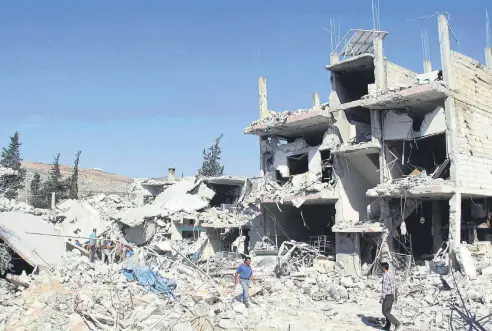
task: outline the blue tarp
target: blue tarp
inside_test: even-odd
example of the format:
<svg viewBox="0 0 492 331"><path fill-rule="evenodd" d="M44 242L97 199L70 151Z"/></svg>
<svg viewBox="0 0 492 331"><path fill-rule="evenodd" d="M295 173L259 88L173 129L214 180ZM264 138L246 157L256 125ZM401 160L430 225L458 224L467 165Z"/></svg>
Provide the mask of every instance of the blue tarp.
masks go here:
<svg viewBox="0 0 492 331"><path fill-rule="evenodd" d="M126 277L128 281L137 281L149 291L162 295L166 295L173 300L175 299L174 291L177 286L176 282L172 279L165 278L158 275L148 267L138 267L140 268L122 269L121 271Z"/></svg>

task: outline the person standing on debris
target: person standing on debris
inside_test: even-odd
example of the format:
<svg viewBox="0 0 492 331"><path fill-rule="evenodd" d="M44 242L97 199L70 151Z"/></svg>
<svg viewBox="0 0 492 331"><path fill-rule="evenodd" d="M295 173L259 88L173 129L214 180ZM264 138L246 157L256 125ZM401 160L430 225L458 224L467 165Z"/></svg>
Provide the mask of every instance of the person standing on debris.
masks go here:
<svg viewBox="0 0 492 331"><path fill-rule="evenodd" d="M237 285L238 281L238 277L243 290L243 301L246 307L249 308L249 290L252 281L254 281L252 268L250 267L251 261L251 257L245 257L244 262L237 269L234 275L234 284Z"/></svg>
<svg viewBox="0 0 492 331"><path fill-rule="evenodd" d="M390 330L391 324L396 325L395 331L400 330L400 326L401 324L391 313L393 303L397 303L397 288L395 280L393 273L389 272L389 264L386 262L382 262L381 265L383 269L382 286L382 295L380 301L382 305L382 312L386 319L386 323L383 329L386 330Z"/></svg>
<svg viewBox="0 0 492 331"><path fill-rule="evenodd" d="M90 238L89 241L90 250L91 258L90 260L93 264L95 257L96 246L95 242L96 234L96 230L95 227L89 237Z"/></svg>
<svg viewBox="0 0 492 331"><path fill-rule="evenodd" d="M105 240L104 244L104 248L102 252L103 254L103 262L107 264L113 263L113 254L112 254L114 247L113 242L109 237Z"/></svg>

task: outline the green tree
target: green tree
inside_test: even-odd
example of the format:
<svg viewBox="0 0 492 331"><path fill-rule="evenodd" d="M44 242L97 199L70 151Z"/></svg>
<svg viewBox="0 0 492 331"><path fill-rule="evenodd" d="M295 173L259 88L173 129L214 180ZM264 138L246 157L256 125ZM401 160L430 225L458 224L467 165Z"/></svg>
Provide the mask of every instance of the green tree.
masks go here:
<svg viewBox="0 0 492 331"><path fill-rule="evenodd" d="M22 145L19 140L19 133L15 132L14 136L10 137L10 142L8 148L3 148L0 163L1 166L14 170L17 173L10 175L4 175L0 177L0 194L2 194L9 199L16 199L18 192L18 190L23 188L23 184L26 174L26 169L21 166L22 159L20 155L20 146Z"/></svg>
<svg viewBox="0 0 492 331"><path fill-rule="evenodd" d="M45 208L49 207L49 203L43 191L43 190L40 173L36 172L33 179L30 184L30 196L29 200L30 204L36 208Z"/></svg>
<svg viewBox="0 0 492 331"><path fill-rule="evenodd" d="M45 201L47 201L49 207L49 202L51 198L51 193L55 192L56 196L56 200L59 201L67 198L67 193L69 185L69 180L63 180L61 174L59 162L60 154L58 154L54 159L53 163L50 170L50 174L48 180L44 183L42 191L42 195Z"/></svg>
<svg viewBox="0 0 492 331"><path fill-rule="evenodd" d="M69 195L69 199L78 199L78 168L81 151L77 151L76 158L74 163L74 167L70 182Z"/></svg>
<svg viewBox="0 0 492 331"><path fill-rule="evenodd" d="M219 145L220 141L224 134L221 134L215 141L214 145L213 145L206 150L203 150L203 161L201 169L199 171L199 175L210 177L219 176L223 175L224 170L224 166L220 164L221 156L221 149Z"/></svg>

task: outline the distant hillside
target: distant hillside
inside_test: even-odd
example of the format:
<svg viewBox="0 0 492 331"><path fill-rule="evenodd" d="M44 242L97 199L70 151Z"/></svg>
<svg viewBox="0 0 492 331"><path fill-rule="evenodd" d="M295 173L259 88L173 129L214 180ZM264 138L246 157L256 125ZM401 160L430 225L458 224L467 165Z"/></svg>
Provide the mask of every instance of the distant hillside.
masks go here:
<svg viewBox="0 0 492 331"><path fill-rule="evenodd" d="M81 197L93 195L101 193L110 194L117 194L122 196L126 196L130 193L131 185L134 179L116 174L107 173L99 169L93 169L79 168L79 193ZM39 172L43 181L47 179L52 164L37 163L33 162L23 162L22 165L26 168L27 172L26 180L24 189L19 194L19 200L24 201L27 199L29 190L30 183L34 176L34 172ZM73 165L68 166L64 165L60 166L61 173L64 178L71 176L73 169Z"/></svg>

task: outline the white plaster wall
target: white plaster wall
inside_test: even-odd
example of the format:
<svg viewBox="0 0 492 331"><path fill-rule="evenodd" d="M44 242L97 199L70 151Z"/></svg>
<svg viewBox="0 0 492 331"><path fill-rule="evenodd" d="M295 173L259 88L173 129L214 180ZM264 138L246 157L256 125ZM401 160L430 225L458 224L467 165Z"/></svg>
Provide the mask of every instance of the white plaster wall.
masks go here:
<svg viewBox="0 0 492 331"><path fill-rule="evenodd" d="M178 230L177 225L175 222L171 222L169 230L169 232L171 235L171 240L174 241L178 241L183 239L180 231Z"/></svg>
<svg viewBox="0 0 492 331"><path fill-rule="evenodd" d="M474 190L492 191L492 71L475 60L457 52L451 51L451 58L452 71L455 87L454 105L456 116L456 123L457 129L454 156L457 167L457 185L461 188L463 193Z"/></svg>
<svg viewBox="0 0 492 331"><path fill-rule="evenodd" d="M335 172L337 180L336 190L339 195L339 199L335 205L336 211L335 223L340 224L346 222L362 221L367 219L367 208L366 191L372 187L372 186L353 165L348 158L341 156L336 156L334 164Z"/></svg>
<svg viewBox="0 0 492 331"><path fill-rule="evenodd" d="M361 275L360 248L360 242L358 233L336 233L336 259L337 263L341 265L342 271L345 275Z"/></svg>
<svg viewBox="0 0 492 331"><path fill-rule="evenodd" d="M385 113L384 117L384 121L383 134L384 140L399 140L406 139L411 136L410 133L412 129L413 121L414 120L404 113L398 113L394 111L390 110Z"/></svg>
<svg viewBox="0 0 492 331"><path fill-rule="evenodd" d="M420 129L420 136L428 136L437 134L445 132L447 127L446 124L445 112L443 107L439 106L431 112L425 115L424 119L422 122Z"/></svg>

